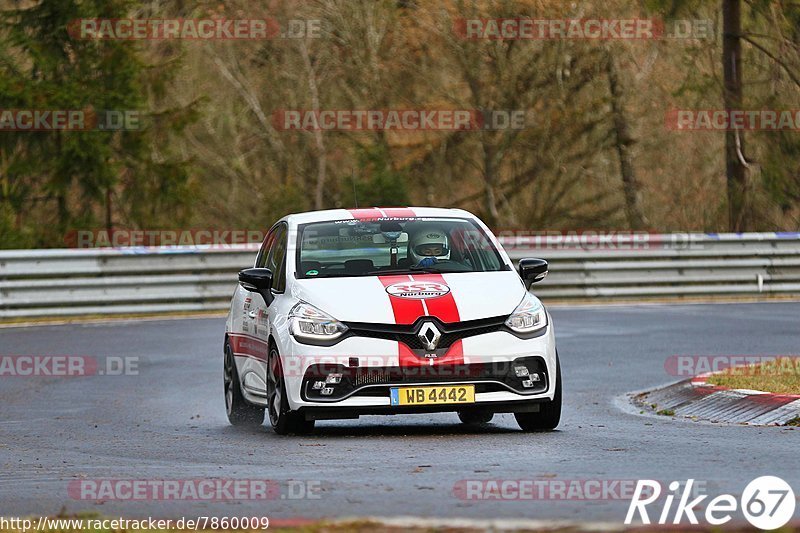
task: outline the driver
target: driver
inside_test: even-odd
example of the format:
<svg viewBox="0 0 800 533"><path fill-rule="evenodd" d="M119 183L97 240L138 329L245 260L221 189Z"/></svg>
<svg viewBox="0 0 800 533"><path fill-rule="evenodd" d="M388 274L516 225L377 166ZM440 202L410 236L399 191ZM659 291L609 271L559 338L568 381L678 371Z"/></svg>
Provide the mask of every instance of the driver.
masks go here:
<svg viewBox="0 0 800 533"><path fill-rule="evenodd" d="M426 229L422 228L415 233L413 237L409 240L409 255L412 260L412 265L423 267L428 267L433 265L440 261L450 260L450 253L447 236L442 232L437 229Z"/></svg>

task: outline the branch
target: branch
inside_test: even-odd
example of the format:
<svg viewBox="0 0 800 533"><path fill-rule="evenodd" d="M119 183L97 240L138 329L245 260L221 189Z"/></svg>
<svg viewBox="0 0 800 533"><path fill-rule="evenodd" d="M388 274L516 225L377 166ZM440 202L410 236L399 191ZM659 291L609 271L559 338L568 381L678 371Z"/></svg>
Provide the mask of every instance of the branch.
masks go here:
<svg viewBox="0 0 800 533"><path fill-rule="evenodd" d="M797 77L785 62L778 58L764 47L753 40L746 35L741 35L740 38L754 46L782 68L796 85L800 88L800 78Z"/></svg>

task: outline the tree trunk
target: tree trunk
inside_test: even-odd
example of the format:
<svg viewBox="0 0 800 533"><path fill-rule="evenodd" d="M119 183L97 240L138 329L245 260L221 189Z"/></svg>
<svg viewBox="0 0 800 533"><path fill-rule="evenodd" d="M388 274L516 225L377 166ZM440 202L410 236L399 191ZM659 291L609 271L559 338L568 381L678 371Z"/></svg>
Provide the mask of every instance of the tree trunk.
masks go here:
<svg viewBox="0 0 800 533"><path fill-rule="evenodd" d="M631 133L629 122L625 113L623 102L624 98L624 92L620 82L612 53L608 51L606 57L606 69L610 95L615 143L619 161L625 203L626 217L628 221L629 228L633 230L640 230L645 228L647 222L641 210L640 203L639 184L635 173L631 151L635 141Z"/></svg>
<svg viewBox="0 0 800 533"><path fill-rule="evenodd" d="M483 167L484 174L483 178L485 194L484 198L486 214L485 215L487 224L494 227L498 222L500 217L497 205L497 198L495 188L495 182L496 178L494 164L494 149L490 142L484 139L483 145L484 163Z"/></svg>
<svg viewBox="0 0 800 533"><path fill-rule="evenodd" d="M744 154L745 150L744 135L742 130L726 131L725 144L725 154L728 206L729 214L729 230L735 232L748 231L752 225L752 215L749 211L747 188L747 162ZM723 18L723 59L724 90L723 94L724 106L727 111L742 109L741 39L741 0L722 0Z"/></svg>
<svg viewBox="0 0 800 533"><path fill-rule="evenodd" d="M317 176L314 199L314 205L316 210L321 210L324 206L324 196L326 177L327 155L326 146L324 141L323 132L317 127L313 132L315 143L317 159ZM315 112L320 110L320 101L315 69L312 63L307 43L304 42L301 46L302 55L307 72L309 89L312 107Z"/></svg>
<svg viewBox="0 0 800 533"><path fill-rule="evenodd" d="M106 229L110 235L113 230L113 220L112 197L112 191L111 186L108 186L106 191L105 208L106 206L105 223Z"/></svg>

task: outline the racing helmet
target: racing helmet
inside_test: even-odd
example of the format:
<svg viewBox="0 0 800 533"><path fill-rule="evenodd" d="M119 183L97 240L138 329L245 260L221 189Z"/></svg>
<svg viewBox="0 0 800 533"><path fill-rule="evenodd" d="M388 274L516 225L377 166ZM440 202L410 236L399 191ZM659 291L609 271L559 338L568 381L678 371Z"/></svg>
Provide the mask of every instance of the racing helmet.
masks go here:
<svg viewBox="0 0 800 533"><path fill-rule="evenodd" d="M416 265L425 258L434 257L438 260L448 260L450 257L450 251L446 234L440 230L435 228L421 228L409 239L409 256Z"/></svg>

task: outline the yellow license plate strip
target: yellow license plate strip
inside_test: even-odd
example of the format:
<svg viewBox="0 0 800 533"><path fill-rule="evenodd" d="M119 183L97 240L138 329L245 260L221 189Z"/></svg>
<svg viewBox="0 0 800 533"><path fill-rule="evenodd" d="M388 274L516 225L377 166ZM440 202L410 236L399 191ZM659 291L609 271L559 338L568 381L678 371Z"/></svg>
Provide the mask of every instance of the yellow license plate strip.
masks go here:
<svg viewBox="0 0 800 533"><path fill-rule="evenodd" d="M445 386L407 387L390 388L391 405L402 406L434 405L470 403L475 403L475 392L474 385Z"/></svg>

